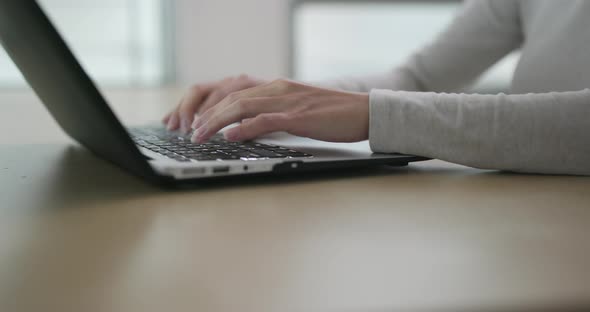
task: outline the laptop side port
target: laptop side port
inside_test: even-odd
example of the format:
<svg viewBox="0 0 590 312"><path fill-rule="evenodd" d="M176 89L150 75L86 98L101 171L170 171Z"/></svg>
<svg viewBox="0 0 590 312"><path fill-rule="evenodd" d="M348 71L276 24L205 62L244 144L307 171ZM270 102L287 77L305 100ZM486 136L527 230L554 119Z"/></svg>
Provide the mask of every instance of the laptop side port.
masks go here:
<svg viewBox="0 0 590 312"><path fill-rule="evenodd" d="M230 171L230 167L228 166L215 166L217 167L213 167L212 171L214 174L217 173L228 173Z"/></svg>
<svg viewBox="0 0 590 312"><path fill-rule="evenodd" d="M205 173L205 168L184 168L186 169L182 169L182 174L188 176L190 176L201 175Z"/></svg>

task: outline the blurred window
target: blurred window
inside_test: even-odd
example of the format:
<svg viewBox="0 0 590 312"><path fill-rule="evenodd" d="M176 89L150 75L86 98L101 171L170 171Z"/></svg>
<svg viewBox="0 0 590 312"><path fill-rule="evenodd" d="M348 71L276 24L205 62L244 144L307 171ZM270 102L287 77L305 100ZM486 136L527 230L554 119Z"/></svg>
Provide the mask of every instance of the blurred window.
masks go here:
<svg viewBox="0 0 590 312"><path fill-rule="evenodd" d="M113 86L144 86L159 85L170 78L170 69L171 44L166 44L171 36L167 26L170 0L38 0L40 4L68 43L82 65L98 83ZM2 48L0 48L0 87L17 87L25 85L23 77Z"/></svg>
<svg viewBox="0 0 590 312"><path fill-rule="evenodd" d="M308 81L314 81L343 76L359 75L376 72L380 72L404 62L410 54L430 41L449 24L461 5L461 1L355 1L303 0L296 5L293 14L293 30L292 73L295 78ZM494 92L507 90L518 58L513 53L497 64L480 78L474 90L484 92Z"/></svg>

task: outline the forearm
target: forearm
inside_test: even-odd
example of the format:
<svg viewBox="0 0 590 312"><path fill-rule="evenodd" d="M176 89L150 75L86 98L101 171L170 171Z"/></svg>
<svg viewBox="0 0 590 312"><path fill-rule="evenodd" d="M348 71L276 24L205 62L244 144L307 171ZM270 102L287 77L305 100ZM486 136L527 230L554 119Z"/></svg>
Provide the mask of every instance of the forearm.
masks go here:
<svg viewBox="0 0 590 312"><path fill-rule="evenodd" d="M482 95L450 94L373 90L370 99L370 136L371 148L376 152L398 152L435 158L479 168L551 174L579 174L590 175L590 96L590 90L570 92L517 95Z"/></svg>

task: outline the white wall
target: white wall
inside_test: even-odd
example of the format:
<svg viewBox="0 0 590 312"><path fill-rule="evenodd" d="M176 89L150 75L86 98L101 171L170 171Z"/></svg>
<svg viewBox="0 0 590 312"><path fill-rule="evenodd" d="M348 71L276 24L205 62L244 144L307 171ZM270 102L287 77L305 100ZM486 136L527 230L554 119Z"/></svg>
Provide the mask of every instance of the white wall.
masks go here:
<svg viewBox="0 0 590 312"><path fill-rule="evenodd" d="M177 56L177 75L180 86L236 74L245 73L268 79L286 75L288 70L288 10L289 0L176 0L177 18L176 22L177 42L176 50Z"/></svg>
<svg viewBox="0 0 590 312"><path fill-rule="evenodd" d="M289 5L292 0L176 0L176 41L177 83L181 86L212 80L220 79L227 76L245 73L261 78L270 79L288 76L289 58ZM511 55L485 75L476 86L477 92L495 92L508 90L509 83L518 55ZM406 58L405 57L384 61L380 66L394 66ZM352 67L369 66L365 64L356 64ZM352 49L343 49L350 52ZM327 72L339 72L333 70Z"/></svg>

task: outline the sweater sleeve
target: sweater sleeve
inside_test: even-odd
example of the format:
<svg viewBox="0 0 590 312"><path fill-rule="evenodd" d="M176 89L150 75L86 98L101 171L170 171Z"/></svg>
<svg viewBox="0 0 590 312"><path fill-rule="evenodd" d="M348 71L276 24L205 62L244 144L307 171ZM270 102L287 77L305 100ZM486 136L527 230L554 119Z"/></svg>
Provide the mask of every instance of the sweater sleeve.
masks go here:
<svg viewBox="0 0 590 312"><path fill-rule="evenodd" d="M493 1L489 0L467 0L459 13L445 30L437 36L435 40L415 53L402 65L390 71L362 77L347 78L319 83L319 85L351 91L368 92L372 89L381 89L415 91L434 91L449 92L461 90L467 87L482 73L501 58L519 47L523 41L520 23L518 3L514 0Z"/></svg>
<svg viewBox="0 0 590 312"><path fill-rule="evenodd" d="M370 95L370 143L374 152L398 152L436 158L478 168L534 173L590 175L590 89L580 91L514 95L479 95L373 90Z"/></svg>

